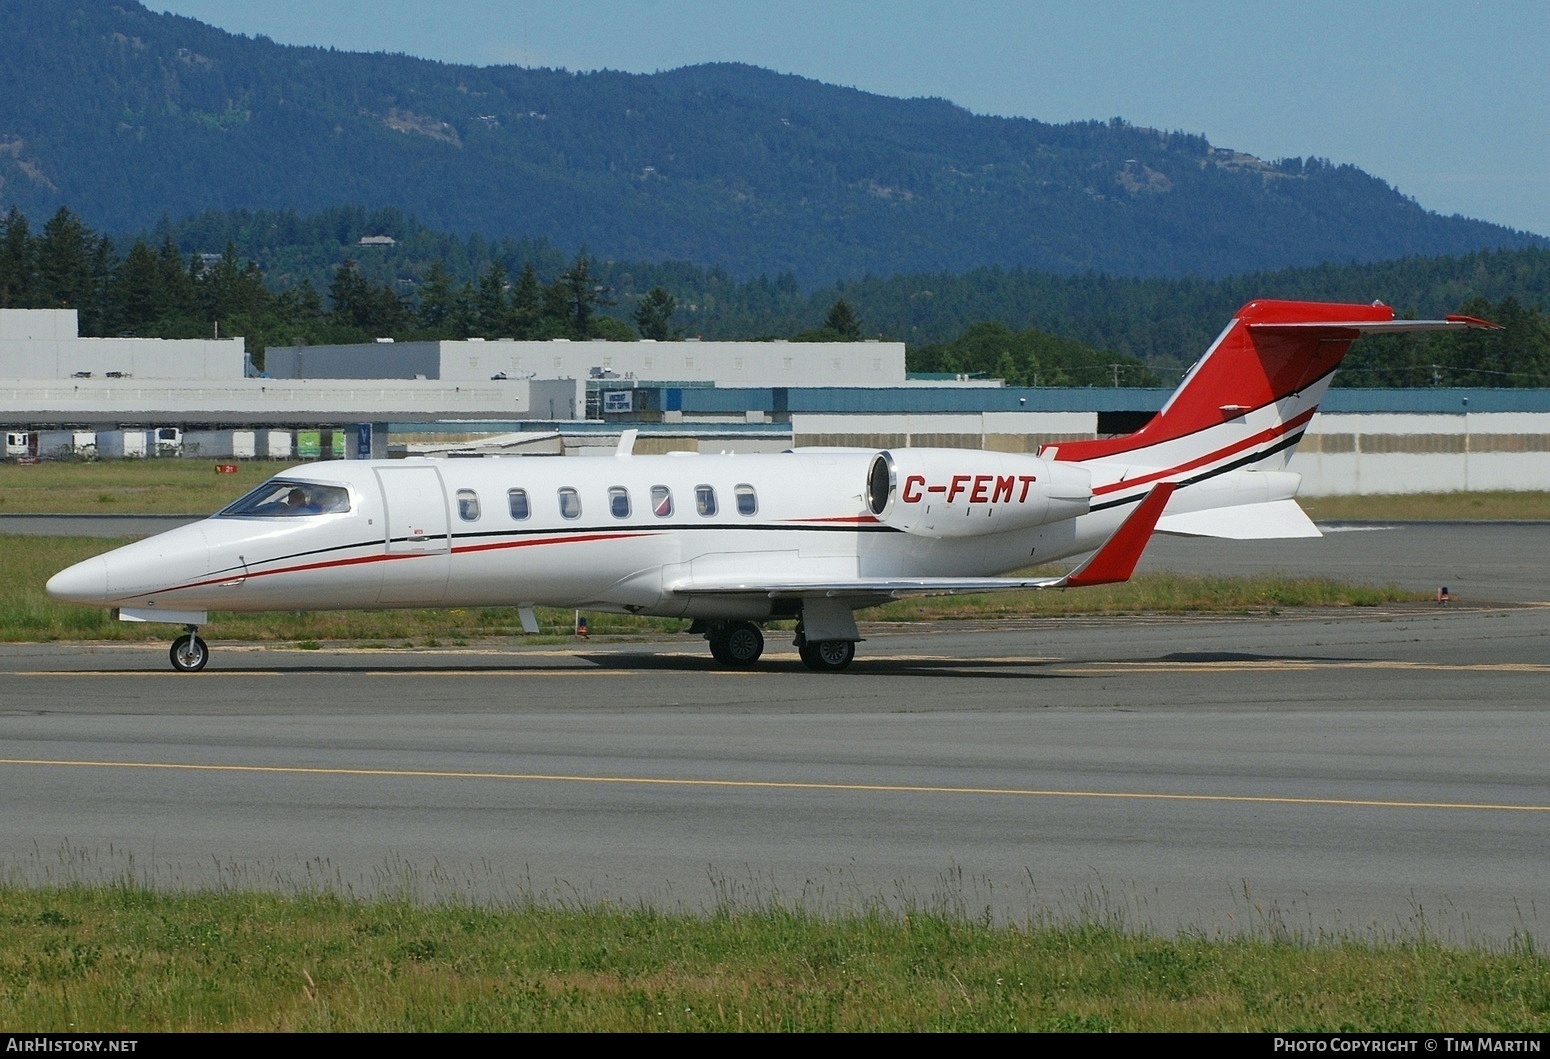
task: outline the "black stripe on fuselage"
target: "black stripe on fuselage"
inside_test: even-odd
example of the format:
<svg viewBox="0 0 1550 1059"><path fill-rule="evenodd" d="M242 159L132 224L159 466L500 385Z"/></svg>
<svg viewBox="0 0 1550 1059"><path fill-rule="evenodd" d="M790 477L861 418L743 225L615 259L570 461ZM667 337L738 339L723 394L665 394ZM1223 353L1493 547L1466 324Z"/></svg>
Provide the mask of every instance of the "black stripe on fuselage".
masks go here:
<svg viewBox="0 0 1550 1059"><path fill-rule="evenodd" d="M607 533L623 537L654 535L670 531L762 531L889 533L904 532L894 527L871 523L826 525L736 524L690 524L647 524L579 525L562 528L540 528L457 532L449 535L452 541L466 541L482 538L554 537L553 543L565 543L571 536L588 536ZM210 571L206 578L258 573L268 565L291 563L354 550L381 548L388 544L404 544L412 540L407 535L384 540L380 538L295 552Z"/></svg>
<svg viewBox="0 0 1550 1059"><path fill-rule="evenodd" d="M1076 466L1083 466L1093 462L1111 458L1158 445L1177 443L1218 428L1221 422L1208 423L1178 435L1151 440L1135 448L1100 456L1091 456L1081 459L1064 461ZM1235 416L1246 417L1251 416L1267 408L1273 407L1284 401L1299 397L1304 392L1315 387L1339 370L1338 365L1290 393L1276 397L1262 405L1239 412L1235 412ZM1061 443L1053 441L1050 446L1058 450ZM1296 416L1284 417L1283 421L1296 418Z"/></svg>
<svg viewBox="0 0 1550 1059"><path fill-rule="evenodd" d="M666 532L725 531L788 531L834 533L891 533L904 532L898 528L877 523L811 524L681 523L641 524L620 522L611 524L571 525L561 528L538 529L476 530L454 532L450 535L454 541L488 537L509 538L528 536L562 536L606 533L625 534L658 534Z"/></svg>
<svg viewBox="0 0 1550 1059"><path fill-rule="evenodd" d="M1289 434L1266 449L1257 451L1234 461L1179 481L1178 488L1182 489L1263 460L1297 444L1305 431L1306 426ZM1137 503L1147 495L1149 488L1145 491L1092 506L1089 512L1096 512L1126 505Z"/></svg>

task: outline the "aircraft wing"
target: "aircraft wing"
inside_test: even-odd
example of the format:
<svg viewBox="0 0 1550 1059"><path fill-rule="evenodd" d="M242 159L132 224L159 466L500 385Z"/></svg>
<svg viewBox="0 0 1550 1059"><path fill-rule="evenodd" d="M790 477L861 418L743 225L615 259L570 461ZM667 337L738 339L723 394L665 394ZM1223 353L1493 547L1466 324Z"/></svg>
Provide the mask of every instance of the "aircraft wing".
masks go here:
<svg viewBox="0 0 1550 1059"><path fill-rule="evenodd" d="M688 594L757 594L775 597L787 596L866 597L895 598L917 595L940 595L1036 588L1080 587L1128 581L1176 485L1172 482L1155 484L1113 535L1081 565L1061 576L1029 578L874 578L774 581L728 578L686 578L666 585L669 592Z"/></svg>

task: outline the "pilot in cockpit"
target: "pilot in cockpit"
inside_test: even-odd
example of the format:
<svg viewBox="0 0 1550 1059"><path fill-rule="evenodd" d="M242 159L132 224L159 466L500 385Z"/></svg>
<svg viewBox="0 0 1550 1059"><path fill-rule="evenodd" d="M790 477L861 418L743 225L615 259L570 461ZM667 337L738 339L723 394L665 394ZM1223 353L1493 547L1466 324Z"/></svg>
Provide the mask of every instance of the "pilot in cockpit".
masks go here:
<svg viewBox="0 0 1550 1059"><path fill-rule="evenodd" d="M293 487L287 493L282 503L281 514L288 515L300 515L317 514L321 512L322 508L306 489L299 487Z"/></svg>
<svg viewBox="0 0 1550 1059"><path fill-rule="evenodd" d="M221 512L223 516L293 517L348 512L351 508L350 494L346 488L321 484L272 481L260 487L237 501Z"/></svg>

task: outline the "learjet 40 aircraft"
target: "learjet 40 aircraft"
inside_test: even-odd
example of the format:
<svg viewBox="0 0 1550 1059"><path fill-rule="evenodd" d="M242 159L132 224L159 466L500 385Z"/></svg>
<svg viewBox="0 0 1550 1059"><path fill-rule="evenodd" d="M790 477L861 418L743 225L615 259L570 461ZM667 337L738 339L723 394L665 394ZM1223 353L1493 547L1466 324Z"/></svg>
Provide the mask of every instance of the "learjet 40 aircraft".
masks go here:
<svg viewBox="0 0 1550 1059"><path fill-rule="evenodd" d="M1301 478L1286 467L1348 347L1363 333L1494 327L1469 317L1403 322L1386 306L1260 300L1245 304L1153 419L1131 435L1045 445L1037 455L950 449L797 449L779 454L635 456L628 431L615 457L320 462L288 470L209 518L88 559L51 577L46 590L57 599L112 608L120 619L185 624L169 653L175 670L203 669L210 652L197 633L212 611L513 606L534 632L536 605L692 618L718 662L751 667L764 651L763 621L795 617L799 657L813 671L840 671L851 663L860 639L853 612L897 597L1035 587L1072 587L1128 580L1152 532L1239 539L1319 536L1293 498ZM996 575L1087 553L1092 556L1064 576L1032 578Z"/></svg>

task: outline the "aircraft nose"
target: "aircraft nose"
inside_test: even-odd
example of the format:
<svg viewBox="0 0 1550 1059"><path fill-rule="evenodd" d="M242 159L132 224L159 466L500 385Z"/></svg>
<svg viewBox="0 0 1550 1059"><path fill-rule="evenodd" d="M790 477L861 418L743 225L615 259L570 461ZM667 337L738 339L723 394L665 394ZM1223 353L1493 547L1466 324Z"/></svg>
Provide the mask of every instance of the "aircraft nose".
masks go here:
<svg viewBox="0 0 1550 1059"><path fill-rule="evenodd" d="M48 595L60 601L82 603L100 603L106 600L108 593L108 566L103 556L96 556L76 564L56 574L48 580L45 587Z"/></svg>

